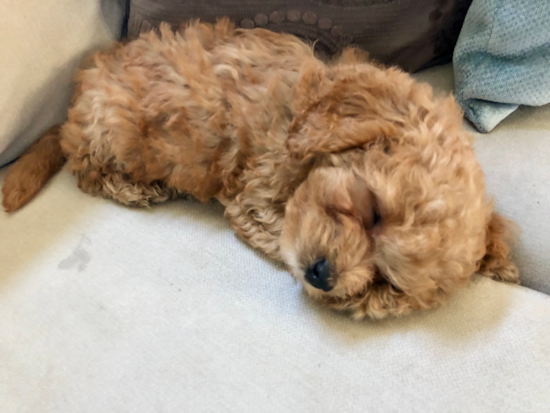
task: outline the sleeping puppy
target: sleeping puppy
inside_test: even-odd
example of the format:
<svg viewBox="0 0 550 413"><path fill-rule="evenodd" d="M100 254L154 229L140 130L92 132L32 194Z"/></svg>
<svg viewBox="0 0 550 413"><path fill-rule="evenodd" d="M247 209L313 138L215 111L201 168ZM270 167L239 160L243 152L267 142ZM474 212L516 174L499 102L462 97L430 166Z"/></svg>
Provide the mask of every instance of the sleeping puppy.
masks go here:
<svg viewBox="0 0 550 413"><path fill-rule="evenodd" d="M357 50L349 49L329 65L315 58L310 46L295 37L259 29L238 30L225 18L213 25L193 22L173 33L167 25L132 42L93 55L76 76L76 90L66 123L49 131L12 166L3 186L3 207L10 213L25 204L65 164L77 177L81 190L129 205L146 206L188 193L203 202L214 198L225 206L225 214L236 234L272 258L284 261L292 275L302 282L310 295L328 306L347 311L355 318L395 316L439 306L447 296L466 284L475 271L498 280L518 282L518 271L509 258L510 224L493 212L493 205L485 196L484 176L474 154L471 137L462 129L462 114L453 98L435 99L429 86L417 83L398 69L381 67L365 60Z"/></svg>

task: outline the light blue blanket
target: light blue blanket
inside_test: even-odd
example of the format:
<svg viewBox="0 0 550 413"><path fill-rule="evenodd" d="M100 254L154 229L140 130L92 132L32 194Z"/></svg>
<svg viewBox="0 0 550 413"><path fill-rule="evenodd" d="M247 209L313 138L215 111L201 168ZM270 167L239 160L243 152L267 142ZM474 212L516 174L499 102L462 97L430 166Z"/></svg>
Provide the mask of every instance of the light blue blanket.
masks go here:
<svg viewBox="0 0 550 413"><path fill-rule="evenodd" d="M455 75L455 93L468 118L480 132L489 132L520 105L540 106L550 102L550 0L473 0L467 15L454 52L453 62Z"/></svg>

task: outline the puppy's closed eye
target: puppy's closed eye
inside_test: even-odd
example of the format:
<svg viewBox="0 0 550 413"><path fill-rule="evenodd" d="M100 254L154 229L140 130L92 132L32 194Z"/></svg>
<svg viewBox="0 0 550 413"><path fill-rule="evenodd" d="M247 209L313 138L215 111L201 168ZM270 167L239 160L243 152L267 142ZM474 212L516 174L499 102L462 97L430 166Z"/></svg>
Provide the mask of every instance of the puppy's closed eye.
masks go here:
<svg viewBox="0 0 550 413"><path fill-rule="evenodd" d="M349 185L349 191L353 206L354 213L361 221L365 229L370 230L381 222L381 217L378 203L375 195L369 188L364 179L357 177L357 179Z"/></svg>
<svg viewBox="0 0 550 413"><path fill-rule="evenodd" d="M337 206L332 205L330 206L326 206L325 209L325 213L331 218L339 224L342 224L341 216L346 216L352 218L356 217L355 216L353 212L353 211L343 208L341 208Z"/></svg>
<svg viewBox="0 0 550 413"><path fill-rule="evenodd" d="M379 225L381 221L381 217L375 208L369 208L371 209L363 210L361 214L361 219L363 226L367 232L375 228Z"/></svg>
<svg viewBox="0 0 550 413"><path fill-rule="evenodd" d="M377 210L376 207L373 211L373 219L370 226L368 228L366 227L367 230L371 229L374 227L378 226L381 222L382 219L380 214Z"/></svg>
<svg viewBox="0 0 550 413"><path fill-rule="evenodd" d="M355 219L359 220L365 229L368 231L378 226L381 221L381 217L375 208L370 213L366 211L362 211L361 213L355 212L351 210L340 208L336 206L326 206L325 209L325 213L331 218L338 223L342 225L342 221L341 217L344 216Z"/></svg>

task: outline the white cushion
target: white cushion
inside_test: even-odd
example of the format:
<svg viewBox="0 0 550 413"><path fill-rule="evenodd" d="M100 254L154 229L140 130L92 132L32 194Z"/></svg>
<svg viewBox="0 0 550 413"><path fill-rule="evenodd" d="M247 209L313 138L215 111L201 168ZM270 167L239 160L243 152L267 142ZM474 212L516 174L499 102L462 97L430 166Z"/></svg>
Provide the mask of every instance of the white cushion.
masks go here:
<svg viewBox="0 0 550 413"><path fill-rule="evenodd" d="M479 279L453 297L445 308L397 320L358 323L314 305L280 265L271 262L239 241L229 229L219 206L177 201L147 210L131 209L79 192L74 178L64 170L26 208L10 216L0 211L0 404L2 412L212 412L264 412L511 411L546 411L550 403L550 351L550 297L531 289ZM491 134L476 138L476 146L499 209L518 221L525 229L516 253L525 284L548 292L550 222L546 212L549 202L547 154L550 129L548 108L519 110ZM446 67L418 75L442 90L450 90L453 76ZM26 112L11 112L11 121L32 128L43 117L37 109L31 116ZM52 70L40 79L31 69L29 90L48 83ZM64 109L59 96L47 101ZM26 84L20 79L17 87L25 91ZM63 70L58 79L68 82Z"/></svg>
<svg viewBox="0 0 550 413"><path fill-rule="evenodd" d="M219 205L177 201L147 210L131 209L81 193L70 173L63 171L25 208L10 216L0 211L0 404L3 412L55 413L62 412L280 412L495 411L545 411L550 404L550 351L550 297L530 289L479 279L454 297L445 308L398 320L356 322L314 305L280 265L276 265L240 242L228 227Z"/></svg>

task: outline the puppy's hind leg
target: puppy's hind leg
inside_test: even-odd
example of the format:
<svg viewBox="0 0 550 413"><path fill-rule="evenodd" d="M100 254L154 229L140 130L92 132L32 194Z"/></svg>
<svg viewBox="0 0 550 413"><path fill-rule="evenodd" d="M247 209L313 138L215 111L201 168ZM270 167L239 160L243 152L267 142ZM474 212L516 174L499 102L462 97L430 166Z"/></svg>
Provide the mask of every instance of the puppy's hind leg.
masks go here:
<svg viewBox="0 0 550 413"><path fill-rule="evenodd" d="M234 232L253 247L261 251L276 261L282 261L279 248L279 238L282 227L283 215L276 212L268 208L253 208L246 205L238 196L236 200L226 205L225 216L230 222L230 224Z"/></svg>
<svg viewBox="0 0 550 413"><path fill-rule="evenodd" d="M155 182L148 184L133 181L123 173L116 172L108 174L90 174L87 176L79 175L79 186L83 191L94 195L98 195L108 199L113 199L125 205L139 207L148 207L156 203L160 203L178 197L179 193L176 189L166 187L162 182ZM92 180L90 175L95 175Z"/></svg>

